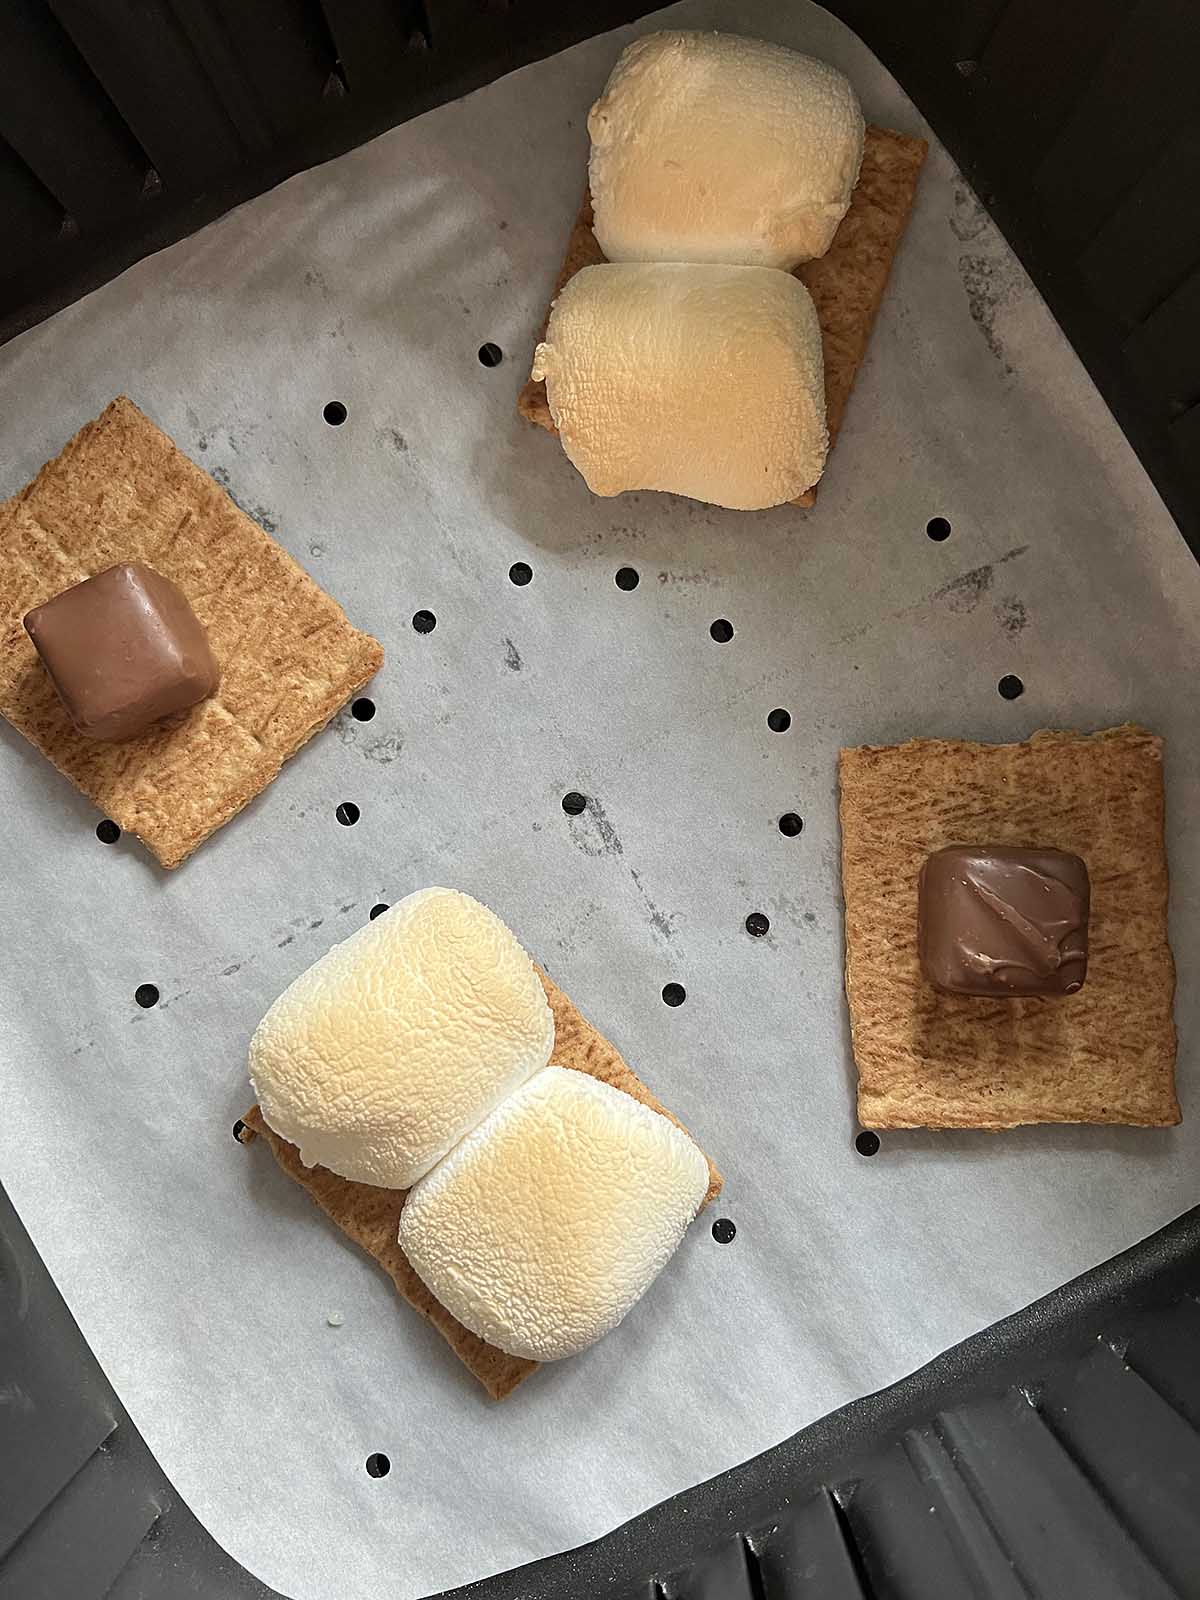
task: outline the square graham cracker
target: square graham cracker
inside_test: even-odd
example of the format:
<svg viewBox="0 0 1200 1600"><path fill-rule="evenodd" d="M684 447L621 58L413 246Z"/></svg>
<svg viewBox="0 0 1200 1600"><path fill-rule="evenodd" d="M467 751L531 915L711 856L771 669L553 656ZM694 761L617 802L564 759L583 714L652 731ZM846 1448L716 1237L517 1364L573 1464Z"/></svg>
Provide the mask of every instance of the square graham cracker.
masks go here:
<svg viewBox="0 0 1200 1600"><path fill-rule="evenodd" d="M794 274L811 292L822 331L827 420L831 450L842 424L849 395L865 353L896 250L905 229L928 146L924 140L871 126L867 127L860 175L850 206L826 255L796 267ZM593 215L590 194L586 193L573 227L551 301L580 269L606 261L592 230ZM557 432L549 407L545 382L530 378L519 393L518 410L528 420L552 432ZM816 485L791 502L804 508L815 504ZM544 338L549 312L538 339Z"/></svg>
<svg viewBox="0 0 1200 1600"><path fill-rule="evenodd" d="M119 397L82 429L30 484L0 507L0 712L109 817L144 842L164 868L174 868L272 781L282 766L380 668L384 653L375 639L353 628L339 607L286 552L127 398ZM220 667L221 681L215 696L124 744L89 740L76 733L23 627L23 616L37 605L113 564L140 559L179 586L203 624Z"/></svg>
<svg viewBox="0 0 1200 1600"><path fill-rule="evenodd" d="M1002 1129L1036 1121L1170 1125L1181 1120L1175 1090L1174 967L1167 936L1167 893L1161 739L1129 724L1088 736L1043 730L1024 743L999 745L921 739L897 746L844 749L840 757L840 805L846 926L846 978L862 1125L875 1129L915 1127ZM955 843L1056 847L1083 857L1091 880L1088 976L1075 996L1003 1000L942 994L920 972L917 942L918 873L927 854Z"/></svg>
<svg viewBox="0 0 1200 1600"><path fill-rule="evenodd" d="M411 1266L398 1243L399 1218L408 1192L353 1182L319 1167L304 1167L296 1147L268 1127L256 1105L243 1119L246 1132L238 1134L244 1144L262 1134L283 1171L302 1187L348 1238L362 1247L391 1277L400 1295L433 1325L494 1400L504 1399L540 1364L508 1355L467 1331L431 1293ZM643 1084L614 1047L581 1014L555 984L538 969L556 1025L552 1063L589 1074L621 1090L683 1127ZM710 1184L701 1209L720 1194L723 1178L709 1160Z"/></svg>

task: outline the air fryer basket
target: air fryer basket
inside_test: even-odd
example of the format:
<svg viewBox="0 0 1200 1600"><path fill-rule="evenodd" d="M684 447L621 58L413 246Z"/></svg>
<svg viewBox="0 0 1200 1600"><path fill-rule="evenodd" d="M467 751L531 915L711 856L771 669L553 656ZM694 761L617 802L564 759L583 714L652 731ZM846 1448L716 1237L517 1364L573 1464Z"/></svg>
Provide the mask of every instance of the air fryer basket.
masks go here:
<svg viewBox="0 0 1200 1600"><path fill-rule="evenodd" d="M1041 6L1023 0L817 6L689 0L665 13L534 0L151 0L96 9L80 0L1 0L0 221L1 497L14 491L113 393L124 387L387 646L368 721L344 713L257 804L168 880L128 840L106 845L92 810L0 723L3 875L0 1190L0 1600L292 1594L381 1592L568 1597L1199 1596L1200 1234L1193 1114L1199 750L1190 706L1200 608L1200 536L1200 126L1195 103L1200 27L1185 0ZM286 980L388 899L440 879L487 898L715 1152L730 1184L632 1330L490 1414L366 1263L334 1243L259 1150L234 1143L246 1032ZM512 409L586 161L585 111L629 25L719 26L776 37L844 64L874 118L936 137L911 224L817 509L750 520L644 494L596 503ZM838 744L933 734L994 738L1131 719L1166 735L1182 1129L1034 1129L1007 1135L868 1134L856 1128L839 983L841 936L833 762ZM348 1543L321 1566L320 1496Z"/></svg>

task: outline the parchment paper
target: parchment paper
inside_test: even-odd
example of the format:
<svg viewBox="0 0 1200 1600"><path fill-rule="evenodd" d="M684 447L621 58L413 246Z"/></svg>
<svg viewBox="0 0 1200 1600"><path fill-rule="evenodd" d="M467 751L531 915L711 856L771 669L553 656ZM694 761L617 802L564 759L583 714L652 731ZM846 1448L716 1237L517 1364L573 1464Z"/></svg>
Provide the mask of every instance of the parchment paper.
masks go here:
<svg viewBox="0 0 1200 1600"><path fill-rule="evenodd" d="M11 731L0 726L0 1173L87 1337L166 1470L222 1545L295 1600L415 1597L584 1541L882 1384L1146 1234L1200 1199L1196 1051L1197 761L1195 711L1200 573L1097 394L965 183L937 147L816 509L741 516L649 494L592 499L555 442L513 412L583 177L586 111L626 39L656 26L724 24L815 52L851 73L871 120L919 133L923 123L889 76L842 26L812 6L688 3L519 73L291 182L151 260L0 351L0 493L12 492L117 392L126 390L251 509L389 651L372 722L342 718L176 875L161 874L134 843L99 844L94 811ZM247 1102L244 1049L259 1015L291 978L384 902L431 881L459 885L493 904L724 1168L736 1240L721 1247L703 1222L628 1324L584 1357L546 1370L499 1408L259 1149L239 1149L229 1131ZM1044 725L1094 728L1129 718L1167 736L1173 939L1180 970L1181 1129L889 1135L873 1161L857 1154L844 998L834 776L838 744L930 735L1009 739ZM560 809L570 788L596 798L578 819ZM1027 688L1010 703L995 688L1012 671ZM475 357L485 339L506 353L491 371ZM321 419L330 398L349 407L340 429ZM390 1455L386 1479L364 1472L371 1451ZM772 919L765 939L743 931L754 910ZM162 989L153 1011L133 1002L143 982ZM790 840L775 825L791 809L806 825ZM954 527L944 544L925 537L935 514ZM342 800L362 807L357 827L334 820ZM668 980L688 990L677 1010L659 999ZM766 727L775 706L792 712L788 734ZM437 614L433 634L411 629L417 608ZM523 589L506 577L516 559L535 571ZM620 565L641 573L632 593L614 586ZM707 630L719 616L737 630L723 646Z"/></svg>

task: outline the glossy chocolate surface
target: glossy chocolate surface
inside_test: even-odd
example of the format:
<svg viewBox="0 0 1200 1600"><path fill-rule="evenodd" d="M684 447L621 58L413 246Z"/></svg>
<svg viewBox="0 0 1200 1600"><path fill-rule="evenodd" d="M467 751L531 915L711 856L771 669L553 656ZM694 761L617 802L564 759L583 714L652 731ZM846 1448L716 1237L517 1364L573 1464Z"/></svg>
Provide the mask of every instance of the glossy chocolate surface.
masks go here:
<svg viewBox="0 0 1200 1600"><path fill-rule="evenodd" d="M215 692L220 675L204 629L183 594L173 583L140 562L117 565L65 591L28 613L23 622L77 731L86 737L117 742L133 738L164 718L191 706Z"/></svg>
<svg viewBox="0 0 1200 1600"><path fill-rule="evenodd" d="M949 993L990 997L1049 996L1075 993L1086 977L1090 884L1085 863L1077 855L1051 848L954 845L932 854L922 867L919 884L918 941L922 972L938 988Z"/></svg>

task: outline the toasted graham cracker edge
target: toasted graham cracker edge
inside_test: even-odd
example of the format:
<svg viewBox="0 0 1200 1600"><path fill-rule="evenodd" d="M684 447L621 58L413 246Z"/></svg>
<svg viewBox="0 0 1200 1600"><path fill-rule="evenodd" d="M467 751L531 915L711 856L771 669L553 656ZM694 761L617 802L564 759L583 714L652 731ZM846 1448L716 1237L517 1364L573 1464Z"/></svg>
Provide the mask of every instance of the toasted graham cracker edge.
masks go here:
<svg viewBox="0 0 1200 1600"><path fill-rule="evenodd" d="M268 788L288 761L313 738L325 729L338 713L380 670L384 661L383 647L371 636L363 634L362 660L331 691L327 711L321 721L299 731L294 740L287 741L269 772L260 767L224 805L212 813L212 821L206 832L176 849L166 849L161 853L151 844L146 844L165 869L172 870L180 865L203 843ZM110 808L109 816L124 828L117 810Z"/></svg>
<svg viewBox="0 0 1200 1600"><path fill-rule="evenodd" d="M826 393L826 416L831 451L843 421L849 396L868 344L896 250L907 226L920 170L929 149L926 140L871 126L867 127L862 168L849 210L826 256L799 266L794 273L811 293L821 324ZM565 254L537 343L545 337L551 307L567 282L583 267L607 261L594 235L591 196L585 187L584 198L568 238ZM548 402L545 381L529 378L518 395L517 409L527 420L553 433L558 433ZM815 485L790 502L798 507L814 506L817 492Z"/></svg>
<svg viewBox="0 0 1200 1600"><path fill-rule="evenodd" d="M366 1251L388 1274L400 1295L441 1334L455 1354L496 1401L506 1398L539 1364L507 1355L469 1333L432 1295L409 1264L397 1241L399 1218L407 1192L348 1182L320 1167L305 1168L295 1147L267 1126L256 1105L242 1118L246 1131L239 1135L243 1144L262 1134L281 1169L298 1184L347 1237Z"/></svg>
<svg viewBox="0 0 1200 1600"><path fill-rule="evenodd" d="M1021 744L997 746L966 741L912 740L900 746L861 746L840 752L843 885L846 899L846 985L855 1060L859 1070L858 1117L870 1128L965 1127L996 1131L1034 1122L1172 1126L1182 1119L1173 1079L1176 1038L1172 1009L1175 972L1166 934L1167 887L1161 739L1134 724L1088 735L1043 729ZM896 1005L897 961L916 973L915 883L907 886L913 906L899 927L879 897L894 852L969 841L941 836L927 819L897 810L906 843L878 847L871 859L862 859L855 812L863 793L861 773L874 761L908 757L946 782L947 761L1025 752L1031 757L1062 750L1061 763L1084 750L1103 752L1104 745L1119 745L1132 763L1145 756L1135 775L1145 787L1134 832L1146 862L1128 920L1112 895L1126 876L1118 866L1095 878L1097 847L1083 848L1078 838L1056 836L1016 837L1005 814L1024 797L1008 792L992 804L999 824L984 826L1001 843L1051 842L1092 856L1094 915L1098 880L1103 923L1124 933L1127 921L1145 935L1138 947L1150 968L1130 986L1130 999L1111 980L1122 976L1121 958L1093 948L1088 985L1071 1000L1072 1030L1061 1046L1052 1034L1040 1036L1041 1023L1069 1013L1040 1010L1058 1002L1002 1001L937 996L922 980L911 983L906 1004ZM919 1051L924 1039L951 1038L960 1055L991 1061L1006 1093L1006 1071L1020 1076L1021 1059L1061 1061L1074 1104L1065 1103L1062 1095L1027 1099L1001 1116L983 1114L968 1069L958 1107L939 1074L957 1070L934 1050L928 1068ZM1143 1051L1114 1067L1110 1037L1132 1016ZM1098 1082L1123 1074L1110 1107L1099 1089L1090 1101L1074 1074L1090 1070ZM877 1086L881 1054L900 1082L892 1091ZM1119 834L1100 843L1099 858L1132 848ZM884 967L876 966L867 947L874 936L885 941ZM895 1042L880 1046L889 1022L888 1005L903 1012L894 1023ZM900 781L895 768L888 768L888 784Z"/></svg>
<svg viewBox="0 0 1200 1600"><path fill-rule="evenodd" d="M118 396L97 419L85 424L24 488L0 506L0 547L23 559L0 582L0 711L55 767L125 831L138 837L165 868L173 868L273 781L280 769L378 671L384 656L378 641L352 627L342 610L288 554L125 396ZM266 641L250 626L246 654L276 646L293 629L288 667L305 658L295 638L311 622L316 681L325 691L295 703L291 716L275 718L250 752L245 736L261 703L242 693L240 721L223 708L224 683L214 698L124 744L103 746L75 735L20 625L20 614L70 584L121 559L143 559L163 570L193 599L206 554L218 571L229 552L255 577L249 591L270 601L274 623ZM237 615L228 605L213 623L227 659ZM156 514L166 504L185 514L173 539L165 539ZM107 499L127 503L128 523L115 524ZM80 504L98 496L102 511L93 525ZM57 503L63 522L43 523L45 505ZM198 780L188 781L189 762ZM27 594L21 584L41 587Z"/></svg>
<svg viewBox="0 0 1200 1600"><path fill-rule="evenodd" d="M261 1133L283 1171L303 1188L341 1230L370 1254L391 1278L401 1296L436 1328L451 1348L495 1400L504 1399L540 1364L505 1354L466 1330L430 1292L406 1259L397 1239L399 1218L407 1192L354 1183L319 1167L305 1168L296 1147L274 1132L265 1122L257 1105L242 1118L246 1132L238 1135L245 1144ZM666 1109L633 1072L613 1045L600 1034L541 968L537 970L556 1024L552 1064L589 1074L631 1095L687 1132L683 1124ZM721 1191L723 1179L709 1158L710 1185L699 1209L703 1210Z"/></svg>

